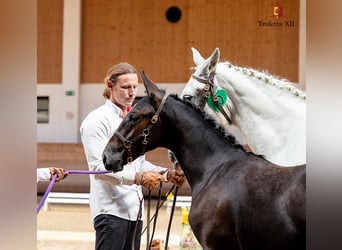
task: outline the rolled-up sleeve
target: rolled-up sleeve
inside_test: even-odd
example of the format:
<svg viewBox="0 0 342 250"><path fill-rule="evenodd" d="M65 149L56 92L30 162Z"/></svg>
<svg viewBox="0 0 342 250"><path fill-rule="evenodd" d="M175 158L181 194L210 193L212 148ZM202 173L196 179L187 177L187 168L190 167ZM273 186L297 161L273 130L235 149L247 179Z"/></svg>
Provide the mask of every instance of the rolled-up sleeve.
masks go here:
<svg viewBox="0 0 342 250"><path fill-rule="evenodd" d="M50 169L48 168L37 168L37 184L40 181L49 181L50 179Z"/></svg>

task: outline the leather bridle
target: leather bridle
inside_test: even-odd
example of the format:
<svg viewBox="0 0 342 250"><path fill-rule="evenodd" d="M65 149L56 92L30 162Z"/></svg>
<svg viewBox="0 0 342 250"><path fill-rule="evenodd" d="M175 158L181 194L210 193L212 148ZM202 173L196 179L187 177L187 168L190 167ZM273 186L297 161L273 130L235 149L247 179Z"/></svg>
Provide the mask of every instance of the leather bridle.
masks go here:
<svg viewBox="0 0 342 250"><path fill-rule="evenodd" d="M231 119L219 102L215 91L214 80L215 72L212 72L207 79L202 78L197 76L193 74L191 77L200 82L204 84L205 84L203 89L204 93L202 95L203 98L205 98L205 102L201 102L201 105L198 107L203 110L205 105L208 100L209 96L212 95L212 97L213 101L217 107L226 119L228 121L229 125L232 123Z"/></svg>
<svg viewBox="0 0 342 250"><path fill-rule="evenodd" d="M127 151L127 162L130 163L133 161L131 150L131 145L143 137L142 143L143 145L143 149L142 153L144 154L147 143L148 143L147 138L150 134L150 131L153 125L158 121L160 113L164 105L169 94L167 92L163 97L163 98L156 112L155 112L146 128L142 132L142 133L131 140L126 139L120 132L116 130L115 133L120 139L122 142L124 147ZM151 190L149 190L148 209L147 217L148 225L146 226L147 230L147 238L146 249L150 249L150 246L152 242L155 228L155 224L157 219L158 211L162 204L165 199L160 204L161 192L161 182L159 187L157 208L156 210L153 231L151 239L150 234L149 224L151 221L150 216L150 212L149 214L150 208ZM167 249L169 236L170 232L170 228L172 220L178 188L176 188L176 192L174 196L174 200L172 208L172 214L171 214L168 228L167 232L165 249ZM168 194L172 192L172 190L175 186L174 184ZM134 247L134 243L132 240L132 244ZM167 197L168 195L164 196Z"/></svg>
<svg viewBox="0 0 342 250"><path fill-rule="evenodd" d="M162 109L169 94L165 94L157 110L153 116L152 117L148 126L142 131L143 132L131 140L126 139L117 129L114 134L116 134L120 139L123 144L124 147L127 151L127 162L130 163L133 161L131 149L132 144L139 140L142 136L143 137L142 144L143 144L143 148L142 152L144 155L147 142L148 144L147 138L150 134L150 131L153 125L158 122L159 116L159 115Z"/></svg>

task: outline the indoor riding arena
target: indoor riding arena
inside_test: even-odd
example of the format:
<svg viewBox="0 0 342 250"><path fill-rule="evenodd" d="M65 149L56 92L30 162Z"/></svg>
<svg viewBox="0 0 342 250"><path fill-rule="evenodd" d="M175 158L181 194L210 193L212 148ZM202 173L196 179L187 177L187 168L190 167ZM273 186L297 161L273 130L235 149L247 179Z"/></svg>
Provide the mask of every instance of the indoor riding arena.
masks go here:
<svg viewBox="0 0 342 250"><path fill-rule="evenodd" d="M120 62L127 62L135 66L139 71L143 70L159 87L170 93L180 95L193 72L194 65L192 47L200 51L204 58L208 58L215 48L219 48L222 61L228 61L236 65L260 70L297 84L299 89L305 90L305 14L306 10L305 1L292 0L286 1L267 0L263 1L203 0L192 1L186 0L133 0L129 1L107 0L37 0L37 164L37 168L48 167L59 167L72 172L64 179L51 185L50 181L38 181L37 186L37 206L41 206L37 215L37 250L48 250L95 249L95 233L89 207L89 193L90 189L88 169L80 134L80 126L86 115L104 103L103 91L106 87L103 81L107 71L113 65ZM163 183L160 197L157 189L153 191L149 200L148 191L143 189L145 210L141 249L146 249L147 228L153 229L153 222L147 223L147 211L150 206L150 217L156 215L156 206L162 202L158 211L154 237L164 242L160 249L164 249L166 240L170 250L181 249L201 249L196 239L192 239L196 244L190 246L181 244L187 213L190 208L192 191L187 180L178 191L174 208L173 201L175 191L171 183ZM146 153L146 159L158 166L172 167L166 148L159 148ZM244 148L251 150L244 136L236 126L230 126L229 130ZM143 84L139 84L136 102L147 94Z"/></svg>

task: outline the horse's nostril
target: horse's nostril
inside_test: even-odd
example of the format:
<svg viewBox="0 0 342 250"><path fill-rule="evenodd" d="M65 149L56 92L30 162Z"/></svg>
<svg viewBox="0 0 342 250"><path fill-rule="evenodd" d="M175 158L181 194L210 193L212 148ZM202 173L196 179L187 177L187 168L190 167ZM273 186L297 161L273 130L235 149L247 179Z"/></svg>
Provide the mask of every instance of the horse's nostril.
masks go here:
<svg viewBox="0 0 342 250"><path fill-rule="evenodd" d="M184 101L186 101L190 102L192 100L192 96L188 95L184 95L183 98Z"/></svg>

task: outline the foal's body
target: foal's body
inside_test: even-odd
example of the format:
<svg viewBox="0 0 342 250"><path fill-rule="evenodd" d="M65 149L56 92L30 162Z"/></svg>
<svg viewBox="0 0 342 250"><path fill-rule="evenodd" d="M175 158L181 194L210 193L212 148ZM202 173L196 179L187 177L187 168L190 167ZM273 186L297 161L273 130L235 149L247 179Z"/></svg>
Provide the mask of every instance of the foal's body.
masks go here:
<svg viewBox="0 0 342 250"><path fill-rule="evenodd" d="M295 85L287 81L278 79L268 74L251 69L238 67L226 62L219 62L220 57L219 48L216 49L209 58L205 59L193 48L193 58L196 65L195 78L191 77L182 92L181 96L189 98L198 108L202 103L204 98L202 94L204 86L203 82L199 82L198 79L208 79L211 75L214 76L213 81L216 90L222 90L226 91L228 101L222 106L230 117L231 123L240 129L244 136L249 146L255 154L262 155L268 160L278 165L285 166L294 166L306 163L306 94L302 91L296 88ZM223 116L221 112L213 110L209 105L205 105L204 110L220 124L226 127L229 125L227 119Z"/></svg>
<svg viewBox="0 0 342 250"><path fill-rule="evenodd" d="M205 120L202 112L174 96L168 96L164 104L161 100L165 93L148 80L144 79L144 83L149 95L138 102L131 112L126 116L104 151L104 164L108 170L119 171L128 160L127 156L131 155L134 159L146 151L152 150L158 147L165 147L171 150L176 156L192 189L192 203L189 218L189 222L196 237L204 249L285 249L305 249L306 236L305 231L305 188L306 167L302 166L285 168L277 166L254 154L246 152L241 146L235 143L235 138L230 135L226 135L222 129L215 129L212 120ZM161 107L157 123L150 123L151 118L159 107ZM130 153L123 145L124 141L126 146L131 141ZM144 128L148 128L148 132L139 139ZM149 142L142 146L141 142L144 137Z"/></svg>
<svg viewBox="0 0 342 250"><path fill-rule="evenodd" d="M196 186L193 191L193 197L189 220L195 234L205 249L305 249L305 196L301 195L299 205L297 193L305 194L305 166L298 169L288 169L285 174L282 169L279 174L274 168L269 170L257 170L257 163L242 167L240 161L234 164L222 163L222 167L224 171L214 174L205 185ZM282 178L285 184L278 179ZM226 169L229 164L229 170Z"/></svg>

